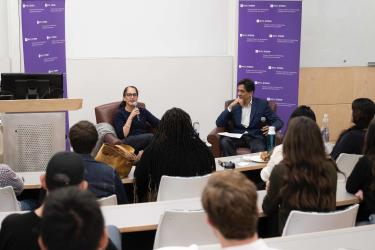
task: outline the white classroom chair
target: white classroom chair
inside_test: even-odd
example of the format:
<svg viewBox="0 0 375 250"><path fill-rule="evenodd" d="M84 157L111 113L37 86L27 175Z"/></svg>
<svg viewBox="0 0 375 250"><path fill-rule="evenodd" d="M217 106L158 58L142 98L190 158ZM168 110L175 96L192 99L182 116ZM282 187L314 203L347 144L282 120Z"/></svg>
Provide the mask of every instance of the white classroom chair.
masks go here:
<svg viewBox="0 0 375 250"><path fill-rule="evenodd" d="M154 244L154 249L170 246L188 246L194 244L200 245L218 243L218 241L209 225L207 224L205 212L202 210L196 210L192 211L187 210L183 211L173 210L167 210L161 217L156 233Z"/></svg>
<svg viewBox="0 0 375 250"><path fill-rule="evenodd" d="M105 206L118 205L117 198L117 197L114 193L113 195L106 197L105 197L98 199L98 201L100 205L101 206Z"/></svg>
<svg viewBox="0 0 375 250"><path fill-rule="evenodd" d="M7 186L3 188L0 188L0 210L1 212L14 211L19 211L21 210L18 202L16 198L15 191L14 193L13 187L9 186Z"/></svg>
<svg viewBox="0 0 375 250"><path fill-rule="evenodd" d="M157 198L157 201L162 201L180 199L200 197L210 175L189 177L181 177L167 176L163 175L160 182Z"/></svg>
<svg viewBox="0 0 375 250"><path fill-rule="evenodd" d="M341 153L338 158L337 157L336 163L340 171L342 171L346 176L346 178L348 178L352 171L354 167L358 161L363 155L351 154ZM344 179L344 176L340 173L338 173L338 180L340 180Z"/></svg>
<svg viewBox="0 0 375 250"><path fill-rule="evenodd" d="M304 212L295 210L291 211L284 227L283 231L282 236L287 236L297 234L308 233L322 231L351 227L355 225L356 218L359 206L359 204L355 204L343 210L331 212Z"/></svg>

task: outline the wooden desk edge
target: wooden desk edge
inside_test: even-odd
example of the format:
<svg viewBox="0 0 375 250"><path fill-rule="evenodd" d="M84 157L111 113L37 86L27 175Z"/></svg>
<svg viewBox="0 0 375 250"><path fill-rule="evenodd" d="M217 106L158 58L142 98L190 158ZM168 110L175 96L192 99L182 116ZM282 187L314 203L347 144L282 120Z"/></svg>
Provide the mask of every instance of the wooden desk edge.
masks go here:
<svg viewBox="0 0 375 250"><path fill-rule="evenodd" d="M25 184L24 186L24 190L31 189L41 189L41 187L42 189L41 184Z"/></svg>
<svg viewBox="0 0 375 250"><path fill-rule="evenodd" d="M74 98L76 99L70 98L62 98L60 99L46 99L12 100L0 100L0 112L7 113L25 113L36 112L34 113L43 112L60 112L78 110L82 108L82 99Z"/></svg>
<svg viewBox="0 0 375 250"><path fill-rule="evenodd" d="M123 184L133 184L134 182L134 178L133 178L125 177L127 178L122 178L121 180Z"/></svg>
<svg viewBox="0 0 375 250"><path fill-rule="evenodd" d="M133 226L131 227L121 228L119 229L121 233L125 233L138 232L145 231L156 230L158 225L156 224L152 224L154 225L137 226Z"/></svg>
<svg viewBox="0 0 375 250"><path fill-rule="evenodd" d="M360 202L358 198L357 197L353 197L353 198L347 200L341 201L337 201L336 203L336 207L343 206L358 204Z"/></svg>
<svg viewBox="0 0 375 250"><path fill-rule="evenodd" d="M263 169L266 165L267 164L260 164L255 166L239 167L235 168L235 170L242 172L248 171L255 170ZM134 178L132 178L126 177L121 179L123 184L133 184L134 182ZM221 171L223 170L218 170ZM216 171L218 171L217 169Z"/></svg>

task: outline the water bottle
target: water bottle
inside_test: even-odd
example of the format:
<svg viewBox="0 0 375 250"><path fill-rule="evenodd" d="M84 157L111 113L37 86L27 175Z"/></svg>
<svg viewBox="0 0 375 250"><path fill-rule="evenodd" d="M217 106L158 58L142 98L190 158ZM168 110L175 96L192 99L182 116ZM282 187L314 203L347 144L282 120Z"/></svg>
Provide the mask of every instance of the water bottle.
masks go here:
<svg viewBox="0 0 375 250"><path fill-rule="evenodd" d="M329 121L328 114L324 114L323 116L322 125L322 129L321 131L324 144L325 143L329 142L329 132L328 123Z"/></svg>
<svg viewBox="0 0 375 250"><path fill-rule="evenodd" d="M267 151L270 155L271 154L275 146L276 140L276 136L275 127L273 126L269 126L269 128L267 136Z"/></svg>
<svg viewBox="0 0 375 250"><path fill-rule="evenodd" d="M193 128L195 132L199 139L199 132L200 126L199 122L194 122L193 124Z"/></svg>

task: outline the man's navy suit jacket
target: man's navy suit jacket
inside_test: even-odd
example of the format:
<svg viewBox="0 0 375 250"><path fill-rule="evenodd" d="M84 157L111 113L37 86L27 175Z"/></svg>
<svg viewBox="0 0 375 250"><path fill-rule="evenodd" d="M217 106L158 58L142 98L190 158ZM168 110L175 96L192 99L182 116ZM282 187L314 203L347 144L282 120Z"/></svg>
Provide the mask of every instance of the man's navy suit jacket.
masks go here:
<svg viewBox="0 0 375 250"><path fill-rule="evenodd" d="M266 123L270 126L275 126L276 130L281 129L283 125L283 121L273 112L269 106L267 101L265 100L253 97L252 102L250 118L250 125L246 128L241 124L242 108L239 104L233 107L230 113L227 108L220 114L216 121L217 127L226 127L231 120L233 124L233 129L229 132L238 133L244 133L246 130L250 137L263 139L263 135L261 129L261 117L266 117Z"/></svg>

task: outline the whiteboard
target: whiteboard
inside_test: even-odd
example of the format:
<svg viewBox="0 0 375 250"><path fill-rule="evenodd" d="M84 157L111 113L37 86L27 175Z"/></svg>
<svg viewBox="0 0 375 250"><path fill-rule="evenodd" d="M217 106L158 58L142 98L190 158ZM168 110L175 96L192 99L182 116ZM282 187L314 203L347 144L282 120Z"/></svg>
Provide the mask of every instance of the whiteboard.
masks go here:
<svg viewBox="0 0 375 250"><path fill-rule="evenodd" d="M70 126L81 120L88 120L95 123L94 107L107 103L122 100L122 90L129 85L135 85L139 90L139 101L144 102L148 110L152 112L156 117L161 118L165 111L173 107L180 107L190 114L192 121L200 123L200 137L205 140L209 132L216 127L215 122L216 118L224 110L224 101L232 98L232 72L233 60L230 56L222 57L178 57L170 58L164 57L156 58L133 58L67 59L68 94L69 98L83 98L83 108L69 113Z"/></svg>
<svg viewBox="0 0 375 250"><path fill-rule="evenodd" d="M331 67L354 66L367 66L368 62L375 61L375 0L303 0L302 25L301 52L301 67Z"/></svg>
<svg viewBox="0 0 375 250"><path fill-rule="evenodd" d="M228 49L233 44L231 35L233 28L233 5L232 0L146 0L142 1L136 0L66 0L66 26L67 58L115 58L172 56L219 56L228 55Z"/></svg>

